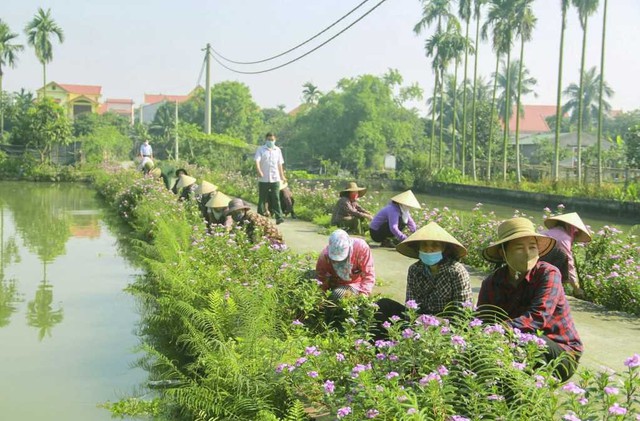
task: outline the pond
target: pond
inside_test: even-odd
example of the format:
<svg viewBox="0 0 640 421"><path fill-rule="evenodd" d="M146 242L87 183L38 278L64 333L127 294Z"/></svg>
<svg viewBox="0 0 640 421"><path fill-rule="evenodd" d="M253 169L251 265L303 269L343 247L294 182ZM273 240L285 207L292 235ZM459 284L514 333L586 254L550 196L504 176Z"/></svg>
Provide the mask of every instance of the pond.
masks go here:
<svg viewBox="0 0 640 421"><path fill-rule="evenodd" d="M0 383L0 420L111 420L110 412L97 407L99 403L116 400L131 393L135 387L146 379L146 372L131 366L139 356L133 351L139 341L134 330L140 318L134 298L123 290L141 271L128 262L119 250L116 235L105 222L100 204L90 187L74 184L0 182L0 364L2 376Z"/></svg>

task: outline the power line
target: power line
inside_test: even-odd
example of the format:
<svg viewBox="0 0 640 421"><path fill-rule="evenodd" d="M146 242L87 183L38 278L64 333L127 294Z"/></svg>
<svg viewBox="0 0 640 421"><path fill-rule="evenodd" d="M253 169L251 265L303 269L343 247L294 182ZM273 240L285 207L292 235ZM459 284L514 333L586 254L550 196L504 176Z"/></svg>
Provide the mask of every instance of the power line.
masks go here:
<svg viewBox="0 0 640 421"><path fill-rule="evenodd" d="M232 68L228 66L223 63L214 55L211 56L216 62L224 68L235 73L244 74L258 74L265 73L282 68L299 60L314 52L328 43L349 29L385 2L388 0L382 0L369 10L356 20L339 32L321 44L309 51L285 63L268 69L257 71L243 71Z"/></svg>
<svg viewBox="0 0 640 421"><path fill-rule="evenodd" d="M244 65L257 64L273 60L289 53L308 43L324 33L336 25L349 16L365 4L371 0L364 0L359 4L347 13L327 27L310 38L295 46L277 55L271 57L256 61L250 61L246 62L240 61L235 61L231 59L227 58L221 54L213 48L211 48L214 54L216 54L218 57L227 62Z"/></svg>

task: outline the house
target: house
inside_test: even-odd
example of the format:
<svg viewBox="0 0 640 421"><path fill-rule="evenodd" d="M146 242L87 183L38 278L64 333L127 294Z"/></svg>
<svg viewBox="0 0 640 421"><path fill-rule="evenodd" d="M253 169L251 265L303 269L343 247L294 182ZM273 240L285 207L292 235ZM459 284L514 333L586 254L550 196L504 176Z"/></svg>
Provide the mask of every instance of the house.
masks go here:
<svg viewBox="0 0 640 421"><path fill-rule="evenodd" d="M43 98L46 89L46 96L52 99L64 108L69 118L73 119L78 115L84 113L97 113L99 108L102 86L90 85L60 84L53 81L36 91L38 98Z"/></svg>
<svg viewBox="0 0 640 421"><path fill-rule="evenodd" d="M520 140L520 149L523 157L527 158L533 163L538 163L533 158L538 147L541 142L546 142L555 143L555 133L545 133L547 134L532 135ZM569 151L568 157L558 163L562 167L575 167L577 160L577 132L571 132L569 133L560 133L559 139L560 149ZM581 138L581 149L583 153L587 147L597 145L597 137L590 133L582 133ZM612 144L604 139L601 144L603 151L609 150Z"/></svg>
<svg viewBox="0 0 640 421"><path fill-rule="evenodd" d="M144 102L138 110L139 114L138 118L140 123L150 124L152 123L159 108L166 103L177 103L179 104L184 102L191 98L195 91L195 90L186 95L176 95L154 94L144 94Z"/></svg>
<svg viewBox="0 0 640 421"><path fill-rule="evenodd" d="M521 137L526 137L534 134L549 133L553 131L547 123L546 118L553 116L555 118L557 107L554 105L523 105L523 113L521 112L520 117L519 132ZM516 127L516 119L515 106L509 122L509 129L510 133L515 133Z"/></svg>
<svg viewBox="0 0 640 421"><path fill-rule="evenodd" d="M99 106L98 110L98 114L103 114L107 112L113 112L119 115L125 117L133 126L134 120L134 106L133 108L134 101L131 99L107 99L104 103Z"/></svg>

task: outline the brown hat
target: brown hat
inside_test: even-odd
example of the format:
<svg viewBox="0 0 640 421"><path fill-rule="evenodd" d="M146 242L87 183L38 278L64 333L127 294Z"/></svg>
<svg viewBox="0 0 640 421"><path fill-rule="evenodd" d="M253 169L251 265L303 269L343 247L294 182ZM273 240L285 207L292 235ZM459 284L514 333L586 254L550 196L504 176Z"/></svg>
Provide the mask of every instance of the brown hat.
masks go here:
<svg viewBox="0 0 640 421"><path fill-rule="evenodd" d="M198 195L203 195L211 193L215 191L217 191L217 186L209 182L203 180L201 184L196 188L195 193Z"/></svg>
<svg viewBox="0 0 640 421"><path fill-rule="evenodd" d="M555 240L547 236L537 233L531 220L521 217L516 217L502 222L498 228L498 240L492 243L484 249L482 254L485 259L491 262L498 263L504 261L504 257L500 253L501 246L512 240L525 237L535 237L537 242L540 257L546 255L555 246Z"/></svg>
<svg viewBox="0 0 640 421"><path fill-rule="evenodd" d="M437 241L451 245L457 258L463 258L467 253L466 248L455 238L435 222L429 222L426 226L422 227L396 246L396 250L400 253L408 257L414 258L418 258L419 254L420 243L424 241Z"/></svg>
<svg viewBox="0 0 640 421"><path fill-rule="evenodd" d="M231 198L225 194L219 191L205 204L206 207L217 208L226 208L231 200Z"/></svg>
<svg viewBox="0 0 640 421"><path fill-rule="evenodd" d="M367 192L367 188L362 187L358 187L358 185L354 182L349 182L346 186L340 193L358 192L360 197L364 196Z"/></svg>
<svg viewBox="0 0 640 421"><path fill-rule="evenodd" d="M196 179L190 176L189 176L182 174L179 177L178 184L177 182L176 188L179 189L193 185L196 181Z"/></svg>
<svg viewBox="0 0 640 421"><path fill-rule="evenodd" d="M229 214L235 211L242 210L249 210L250 208L242 199L238 198L233 198L228 204L228 208L227 213Z"/></svg>
<svg viewBox="0 0 640 421"><path fill-rule="evenodd" d="M591 241L591 236L589 231L579 216L575 211L570 213L557 215L548 217L544 222L544 225L548 228L552 228L558 225L559 221L570 225L577 229L578 231L575 236L575 241L580 242L586 243Z"/></svg>
<svg viewBox="0 0 640 421"><path fill-rule="evenodd" d="M419 202L411 190L408 190L404 192L396 195L391 198L391 200L397 203L416 209L420 209L421 207Z"/></svg>

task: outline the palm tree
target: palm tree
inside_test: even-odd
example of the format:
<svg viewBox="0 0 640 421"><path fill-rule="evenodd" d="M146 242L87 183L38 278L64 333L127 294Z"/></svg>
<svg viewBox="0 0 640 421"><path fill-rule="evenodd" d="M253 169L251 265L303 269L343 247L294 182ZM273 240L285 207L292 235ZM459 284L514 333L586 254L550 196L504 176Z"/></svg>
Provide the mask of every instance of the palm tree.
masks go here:
<svg viewBox="0 0 640 421"><path fill-rule="evenodd" d="M569 0L560 0L562 12L561 23L561 29L559 53L558 81L557 88L556 117L555 139L554 148L554 168L553 172L554 182L559 180L560 145L559 140L562 114L561 111L562 84L563 62L563 57L564 39L566 27L566 17L569 6Z"/></svg>
<svg viewBox="0 0 640 421"><path fill-rule="evenodd" d="M53 310L52 306L53 302L53 286L47 283L45 279L37 289L34 300L27 303L27 319L28 325L39 329L38 338L41 342L46 335L51 336L51 331L53 327L63 321L63 308Z"/></svg>
<svg viewBox="0 0 640 421"><path fill-rule="evenodd" d="M572 0L572 4L578 9L578 13L581 26L583 30L582 51L580 73L580 92L578 96L580 102L584 96L582 92L583 88L583 77L585 73L585 61L587 34L587 29L588 19L597 9L599 0ZM578 117L577 140L577 170L578 184L582 184L581 144L582 122L583 117L582 112L584 108L581 103L578 106Z"/></svg>
<svg viewBox="0 0 640 421"><path fill-rule="evenodd" d="M581 115L587 117L582 120L582 129L590 130L593 124L599 117L599 96L601 75L596 74L596 67L594 66L585 73L581 78L583 82L583 86L581 87L572 82L563 92L569 99L562 107L562 113L570 113L570 123L577 124ZM611 105L603 97L611 98L614 92L607 82L603 80L602 85L603 92L602 107L603 111L611 111ZM582 110L578 109L582 105ZM582 93L582 97L578 96Z"/></svg>
<svg viewBox="0 0 640 421"><path fill-rule="evenodd" d="M478 50L480 30L481 9L487 0L474 0L474 16L476 19L476 27L475 42L476 52L474 56L474 76L472 100L472 155L471 159L472 163L472 176L474 181L477 181L476 162L476 100L477 102L476 94L476 90L478 82L477 68L478 66Z"/></svg>
<svg viewBox="0 0 640 421"><path fill-rule="evenodd" d="M516 108L516 128L515 137L516 175L517 183L521 183L520 153L519 134L520 116L521 102L522 84L524 60L524 46L525 42L530 41L537 19L533 14L531 7L533 0L520 0L517 5L516 10L516 31L521 40L518 80Z"/></svg>
<svg viewBox="0 0 640 421"><path fill-rule="evenodd" d="M43 96L46 96L46 64L51 62L53 57L51 37L57 38L60 43L64 43L64 32L52 18L50 8L46 12L40 7L33 19L26 25L25 30L27 37L28 44L34 48L37 57L43 67Z"/></svg>
<svg viewBox="0 0 640 421"><path fill-rule="evenodd" d="M599 95L598 118L597 147L597 163L598 161L597 180L599 186L602 182L602 150L601 146L602 130L603 104L604 82L604 68L605 46L606 26L607 12L608 0L604 0L603 11L602 47L601 48L601 60L600 67L601 71L599 83Z"/></svg>
<svg viewBox="0 0 640 421"><path fill-rule="evenodd" d="M502 70L497 76L497 83L500 94L498 100L499 118L504 122L509 122L516 108L517 100L517 92L510 90L508 100L506 94L506 85L512 86L516 84L519 78L518 72L515 70L520 68L520 60L513 60L507 68L506 62L502 62ZM523 95L532 94L536 95L533 89L537 82L535 78L530 76L529 70L523 65L521 84L521 91ZM523 112L522 104L519 103L520 111ZM509 104L504 104L506 100ZM505 111L509 112L505 116Z"/></svg>
<svg viewBox="0 0 640 421"><path fill-rule="evenodd" d="M310 82L306 82L303 86L304 87L303 92L303 98L305 103L308 104L315 105L320 97L322 96L322 92L314 85Z"/></svg>
<svg viewBox="0 0 640 421"><path fill-rule="evenodd" d="M462 157L461 168L463 176L466 172L466 152L467 116L467 89L464 88L463 95L462 142ZM458 14L465 23L465 38L468 42L469 36L469 29L472 10L472 0L459 0L459 5ZM468 68L468 55L469 51L467 42L465 46L464 57L464 71L463 84L465 87L468 76L467 70Z"/></svg>
<svg viewBox="0 0 640 421"><path fill-rule="evenodd" d="M4 133L4 107L5 109L4 93L2 85L3 77L3 66L8 66L14 69L17 59L17 53L23 50L23 45L11 42L18 37L18 34L12 32L7 24L0 19L0 141L3 137Z"/></svg>

